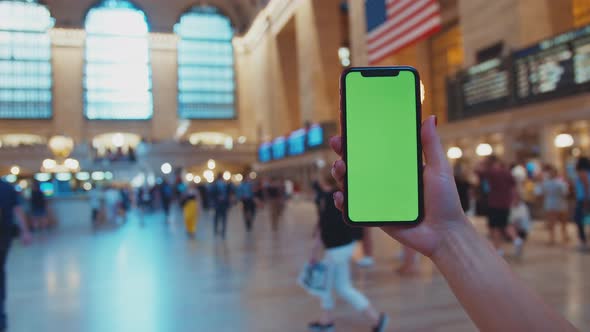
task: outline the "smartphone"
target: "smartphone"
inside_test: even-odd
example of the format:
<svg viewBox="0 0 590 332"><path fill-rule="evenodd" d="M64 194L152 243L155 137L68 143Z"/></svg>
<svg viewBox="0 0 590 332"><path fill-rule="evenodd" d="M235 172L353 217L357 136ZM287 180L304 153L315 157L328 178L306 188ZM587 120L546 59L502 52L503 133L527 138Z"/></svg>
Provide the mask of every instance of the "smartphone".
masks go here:
<svg viewBox="0 0 590 332"><path fill-rule="evenodd" d="M345 179L345 213L347 222L354 226L376 226L410 224L418 224L422 219L424 214L423 209L422 148L420 135L421 121L421 96L419 75L416 69L408 66L397 66L393 67L355 67L346 69L341 76L341 118L343 145L343 158L347 165L347 173Z"/></svg>

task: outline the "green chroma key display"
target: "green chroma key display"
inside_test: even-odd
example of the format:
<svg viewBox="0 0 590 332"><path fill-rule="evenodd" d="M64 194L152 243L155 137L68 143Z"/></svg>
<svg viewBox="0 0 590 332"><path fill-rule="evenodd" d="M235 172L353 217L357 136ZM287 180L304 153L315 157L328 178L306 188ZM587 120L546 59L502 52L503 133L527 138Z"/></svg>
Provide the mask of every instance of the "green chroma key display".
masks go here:
<svg viewBox="0 0 590 332"><path fill-rule="evenodd" d="M343 73L342 82L344 144L347 167L347 212L349 220L354 224L413 223L419 222L422 217L421 143L419 136L420 121L419 80L418 73L412 67L384 67L380 68L352 68Z"/></svg>

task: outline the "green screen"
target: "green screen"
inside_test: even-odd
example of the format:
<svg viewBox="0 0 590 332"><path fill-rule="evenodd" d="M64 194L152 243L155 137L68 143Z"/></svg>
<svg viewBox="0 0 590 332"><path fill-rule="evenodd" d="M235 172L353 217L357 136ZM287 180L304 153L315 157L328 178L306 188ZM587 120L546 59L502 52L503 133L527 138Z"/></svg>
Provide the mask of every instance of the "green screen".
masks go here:
<svg viewBox="0 0 590 332"><path fill-rule="evenodd" d="M360 72L349 72L345 78L345 87L348 184L348 209L349 219L353 222L415 221L419 215L418 168L417 151L416 78L412 71L403 70L396 76L363 77Z"/></svg>

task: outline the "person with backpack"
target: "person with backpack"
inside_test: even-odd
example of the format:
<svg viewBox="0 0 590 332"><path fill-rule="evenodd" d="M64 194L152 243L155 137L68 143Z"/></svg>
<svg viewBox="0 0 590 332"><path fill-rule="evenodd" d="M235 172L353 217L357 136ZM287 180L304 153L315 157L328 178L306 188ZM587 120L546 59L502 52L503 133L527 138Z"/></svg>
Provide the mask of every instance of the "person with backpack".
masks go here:
<svg viewBox="0 0 590 332"><path fill-rule="evenodd" d="M312 251L311 264L317 263L320 259L319 254L322 246L325 250L323 261L326 266L327 290L320 296L322 309L320 319L310 323L308 327L310 331L332 331L334 327L333 317L334 301L332 294L333 288L345 300L364 316L366 320L372 327L371 331L378 332L384 331L388 323L388 316L377 311L364 294L353 286L350 266L357 240L362 239L362 230L358 228L353 228L344 223L342 214L334 204L333 196L338 190L337 183L330 173L325 173L320 181L321 193L319 197L319 205L320 217L317 230L314 234L315 242Z"/></svg>
<svg viewBox="0 0 590 332"><path fill-rule="evenodd" d="M225 239L226 232L227 216L231 201L232 189L231 184L226 182L223 178L222 174L219 173L212 187L212 198L215 210L214 223L214 234L216 237L218 235Z"/></svg>
<svg viewBox="0 0 590 332"><path fill-rule="evenodd" d="M0 331L5 331L7 327L7 319L5 310L6 288L6 262L13 238L20 235L22 242L26 245L30 243L32 239L26 220L25 214L20 204L18 194L13 186L3 180L0 180ZM17 223L14 222L16 219Z"/></svg>

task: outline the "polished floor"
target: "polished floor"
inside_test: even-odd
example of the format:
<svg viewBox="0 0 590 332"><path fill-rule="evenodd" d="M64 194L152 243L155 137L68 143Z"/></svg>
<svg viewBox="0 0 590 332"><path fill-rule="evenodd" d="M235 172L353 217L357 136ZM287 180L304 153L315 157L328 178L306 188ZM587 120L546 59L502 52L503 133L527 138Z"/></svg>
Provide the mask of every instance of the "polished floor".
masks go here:
<svg viewBox="0 0 590 332"><path fill-rule="evenodd" d="M8 310L11 332L34 331L186 332L191 331L305 331L307 322L316 318L319 303L296 285L296 275L309 254L310 238L315 217L313 205L302 202L291 202L278 234L271 233L266 211L259 214L253 234L245 234L238 208L230 214L228 238L224 241L212 237L211 216L205 215L200 221L197 238L192 241L185 236L178 211L174 213L169 224L165 224L163 215L150 215L143 218L133 213L126 224L120 227L93 232L84 220L80 224L38 236L31 247L14 246L8 265ZM399 246L379 231L375 231L377 265L370 269L354 269L355 280L377 307L391 315L393 321L388 331L472 331L476 330L447 287L445 282L427 259L420 259L420 275L413 277L399 277L392 272L398 263ZM546 300L582 330L590 330L590 256L577 253L570 247L547 247L541 225L537 225L521 261L508 259L515 271ZM339 301L336 314L336 331L369 331L367 327L348 305Z"/></svg>

